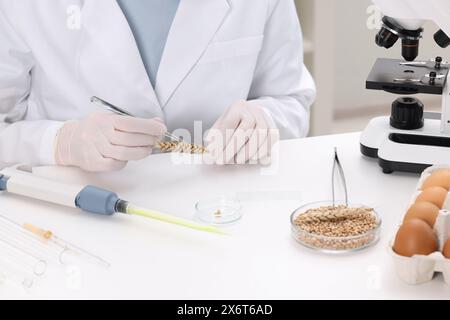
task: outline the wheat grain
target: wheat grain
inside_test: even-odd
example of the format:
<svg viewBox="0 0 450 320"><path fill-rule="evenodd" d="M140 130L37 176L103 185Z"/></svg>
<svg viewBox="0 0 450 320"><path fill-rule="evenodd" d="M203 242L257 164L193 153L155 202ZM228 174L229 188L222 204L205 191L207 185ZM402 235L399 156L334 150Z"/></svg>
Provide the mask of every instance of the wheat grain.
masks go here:
<svg viewBox="0 0 450 320"><path fill-rule="evenodd" d="M373 209L369 208L350 208L346 206L325 206L319 208L311 209L300 215L294 220L294 234L297 240L309 246L330 250L346 250L362 248L374 242L377 238L376 232L370 232L376 230L379 225L378 219Z"/></svg>
<svg viewBox="0 0 450 320"><path fill-rule="evenodd" d="M350 208L346 206L339 206L335 207L331 206L327 206L314 209L311 209L300 215L296 218L295 223L301 229L307 232L323 236L338 237L344 237L360 235L376 228L377 224L377 220L372 208Z"/></svg>

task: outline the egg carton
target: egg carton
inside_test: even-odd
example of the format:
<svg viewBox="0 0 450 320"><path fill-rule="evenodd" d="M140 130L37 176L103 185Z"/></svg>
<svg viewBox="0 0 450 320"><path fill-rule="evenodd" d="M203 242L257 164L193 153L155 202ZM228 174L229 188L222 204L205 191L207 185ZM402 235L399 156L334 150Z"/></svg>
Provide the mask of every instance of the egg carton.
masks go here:
<svg viewBox="0 0 450 320"><path fill-rule="evenodd" d="M412 257L406 257L398 255L393 249L394 241L391 242L389 249L390 253L393 258L397 274L404 281L409 284L421 284L432 280L436 273L442 273L446 283L450 286L450 259L445 258L442 252L445 243L450 236L450 191L443 206L435 222L434 230L437 236L439 245L439 251L426 256L422 255L416 255ZM422 174L416 189L411 200L410 205L414 204L416 199L420 195L425 180L435 171L445 169L450 169L450 165L438 165L426 169Z"/></svg>
<svg viewBox="0 0 450 320"><path fill-rule="evenodd" d="M444 169L450 170L450 165L436 165L428 168L422 173L417 186L416 190L420 192L422 189L422 187L427 178L433 174L435 172ZM412 199L415 200L415 198Z"/></svg>

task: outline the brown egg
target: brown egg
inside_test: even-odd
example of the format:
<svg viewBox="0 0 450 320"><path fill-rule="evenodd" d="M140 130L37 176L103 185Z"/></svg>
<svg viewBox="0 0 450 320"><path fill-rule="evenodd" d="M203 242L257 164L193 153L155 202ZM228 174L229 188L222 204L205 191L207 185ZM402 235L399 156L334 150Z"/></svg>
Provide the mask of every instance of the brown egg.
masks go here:
<svg viewBox="0 0 450 320"><path fill-rule="evenodd" d="M450 170L439 170L437 171L436 171L426 179L422 187L423 190L428 189L426 188L434 187L438 186L447 189L445 190L450 190Z"/></svg>
<svg viewBox="0 0 450 320"><path fill-rule="evenodd" d="M448 259L450 259L450 238L449 238L446 243L443 249L443 255Z"/></svg>
<svg viewBox="0 0 450 320"><path fill-rule="evenodd" d="M438 242L435 234L433 230L425 221L418 219L413 219L404 223L400 228L396 236L394 246L393 248L396 253L402 256L409 257L416 255L428 255L438 250Z"/></svg>
<svg viewBox="0 0 450 320"><path fill-rule="evenodd" d="M416 201L417 202L430 202L442 209L444 205L444 203L448 194L448 190L445 189L441 187L431 187L422 191L422 192L418 197Z"/></svg>
<svg viewBox="0 0 450 320"><path fill-rule="evenodd" d="M440 210L436 205L430 202L417 202L411 206L407 212L405 216L404 221L405 222L412 219L419 219L423 220L428 223L429 226L433 228Z"/></svg>

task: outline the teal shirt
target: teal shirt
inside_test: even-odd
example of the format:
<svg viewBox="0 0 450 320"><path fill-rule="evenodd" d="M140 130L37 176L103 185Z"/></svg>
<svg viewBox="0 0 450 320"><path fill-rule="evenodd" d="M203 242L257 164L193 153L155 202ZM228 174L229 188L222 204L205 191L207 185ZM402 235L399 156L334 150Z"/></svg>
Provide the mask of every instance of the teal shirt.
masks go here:
<svg viewBox="0 0 450 320"><path fill-rule="evenodd" d="M170 29L178 8L180 0L117 0L129 24L132 31L148 75L153 86L155 88L157 74L169 33Z"/></svg>

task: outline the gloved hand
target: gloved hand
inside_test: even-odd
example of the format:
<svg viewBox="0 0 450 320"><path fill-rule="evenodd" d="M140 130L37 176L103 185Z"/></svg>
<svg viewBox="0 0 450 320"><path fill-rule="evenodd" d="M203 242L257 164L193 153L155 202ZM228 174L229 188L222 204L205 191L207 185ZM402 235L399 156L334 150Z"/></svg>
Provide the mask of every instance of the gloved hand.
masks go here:
<svg viewBox="0 0 450 320"><path fill-rule="evenodd" d="M107 113L95 113L82 120L67 122L59 131L55 145L55 160L58 165L79 167L87 171L96 172L105 172L119 170L125 167L128 161L135 160L140 160L150 155L155 144L167 130L161 119L156 118L154 119L146 119L123 116Z"/></svg>
<svg viewBox="0 0 450 320"><path fill-rule="evenodd" d="M239 164L265 162L270 159L271 150L274 144L279 141L279 131L271 117L262 107L251 104L245 101L240 101L229 108L217 121L211 129L206 139L207 147L210 156L218 165L238 163Z"/></svg>

